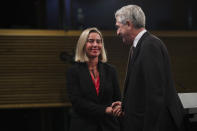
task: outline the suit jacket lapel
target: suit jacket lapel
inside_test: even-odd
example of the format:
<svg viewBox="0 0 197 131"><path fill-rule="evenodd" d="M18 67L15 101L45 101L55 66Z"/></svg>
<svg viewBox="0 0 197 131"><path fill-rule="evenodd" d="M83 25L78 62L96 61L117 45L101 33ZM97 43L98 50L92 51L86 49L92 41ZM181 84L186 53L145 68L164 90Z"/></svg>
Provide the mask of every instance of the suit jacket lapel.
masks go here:
<svg viewBox="0 0 197 131"><path fill-rule="evenodd" d="M132 66L134 63L139 53L142 42L147 35L148 37L149 33L147 32L143 34L143 35L138 42L138 43L134 50L133 51L132 57L128 58L130 59L128 65L127 75L125 80L124 89L124 95L128 86L129 76L130 78L130 73L132 70Z"/></svg>
<svg viewBox="0 0 197 131"><path fill-rule="evenodd" d="M147 32L143 34L143 35L138 42L138 43L133 52L133 55L131 61L131 65L134 63L137 56L140 50L140 49L142 42L147 35L149 35L149 33Z"/></svg>
<svg viewBox="0 0 197 131"><path fill-rule="evenodd" d="M129 69L129 68L131 64L130 65L131 61L131 49L129 52L127 63L127 65L126 70L127 68L126 73L124 84L124 91L126 86L127 87L126 85L127 85L128 78L129 72L128 73ZM131 46L130 48L132 48Z"/></svg>

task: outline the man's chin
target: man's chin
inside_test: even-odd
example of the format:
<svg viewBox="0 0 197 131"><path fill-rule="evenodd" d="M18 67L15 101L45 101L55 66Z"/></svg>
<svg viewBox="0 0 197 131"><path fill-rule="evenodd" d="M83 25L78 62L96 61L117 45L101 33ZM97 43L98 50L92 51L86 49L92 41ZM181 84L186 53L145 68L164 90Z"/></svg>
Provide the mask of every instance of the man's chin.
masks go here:
<svg viewBox="0 0 197 131"><path fill-rule="evenodd" d="M123 39L124 40L122 40L125 45L127 45L132 44L130 42Z"/></svg>

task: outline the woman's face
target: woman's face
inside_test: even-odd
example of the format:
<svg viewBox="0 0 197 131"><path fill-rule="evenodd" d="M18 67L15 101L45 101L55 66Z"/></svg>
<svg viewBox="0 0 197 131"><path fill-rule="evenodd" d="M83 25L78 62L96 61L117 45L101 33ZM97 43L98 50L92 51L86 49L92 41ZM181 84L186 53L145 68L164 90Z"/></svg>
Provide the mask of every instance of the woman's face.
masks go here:
<svg viewBox="0 0 197 131"><path fill-rule="evenodd" d="M86 55L87 53L88 58L94 58L98 57L101 53L102 45L103 47L102 40L99 34L95 32L93 32L89 34L85 47Z"/></svg>

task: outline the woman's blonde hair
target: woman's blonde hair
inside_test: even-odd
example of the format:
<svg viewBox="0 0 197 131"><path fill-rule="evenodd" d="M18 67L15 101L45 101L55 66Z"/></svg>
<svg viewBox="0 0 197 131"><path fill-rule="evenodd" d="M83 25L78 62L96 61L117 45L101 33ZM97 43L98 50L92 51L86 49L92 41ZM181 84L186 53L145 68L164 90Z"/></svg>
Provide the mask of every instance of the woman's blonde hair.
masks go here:
<svg viewBox="0 0 197 131"><path fill-rule="evenodd" d="M106 53L104 46L104 41L101 33L97 28L93 27L94 28L88 28L83 31L80 36L77 43L75 55L75 62L88 62L89 60L89 59L86 54L85 50L85 46L90 33L94 32L99 34L101 38L102 44L103 45L101 51L101 53L99 57L99 61L103 62L103 63L107 62L107 58Z"/></svg>

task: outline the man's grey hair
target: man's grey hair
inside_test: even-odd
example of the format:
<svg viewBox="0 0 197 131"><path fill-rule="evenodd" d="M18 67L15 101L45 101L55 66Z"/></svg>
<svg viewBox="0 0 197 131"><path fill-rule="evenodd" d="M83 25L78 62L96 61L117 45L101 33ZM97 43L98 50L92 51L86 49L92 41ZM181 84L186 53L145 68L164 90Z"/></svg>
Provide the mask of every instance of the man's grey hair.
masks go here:
<svg viewBox="0 0 197 131"><path fill-rule="evenodd" d="M135 5L128 5L126 6L125 6L116 11L115 16L116 20L121 23L124 24L126 24L126 21L131 21L136 29L143 27L145 28L145 15L143 11L139 6Z"/></svg>

